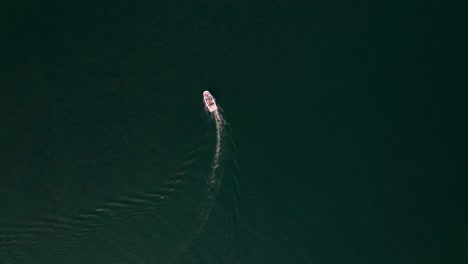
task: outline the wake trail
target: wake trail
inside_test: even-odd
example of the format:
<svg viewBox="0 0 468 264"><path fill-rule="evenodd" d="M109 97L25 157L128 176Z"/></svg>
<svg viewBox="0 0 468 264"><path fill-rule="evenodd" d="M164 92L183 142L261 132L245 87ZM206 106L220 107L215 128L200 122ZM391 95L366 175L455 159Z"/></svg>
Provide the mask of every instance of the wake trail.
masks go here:
<svg viewBox="0 0 468 264"><path fill-rule="evenodd" d="M221 185L222 173L218 173L218 169L220 165L222 160L223 130L226 123L223 117L219 111L215 111L213 114L216 124L216 142L215 153L213 159L212 168L211 173L209 177L208 190L209 194L208 195L208 202L209 204L203 220L200 226L200 231L202 230L205 224L208 219L215 202L219 189Z"/></svg>
<svg viewBox="0 0 468 264"><path fill-rule="evenodd" d="M220 188L223 171L219 171L220 165L222 162L223 138L223 130L226 123L223 117L219 111L216 111L212 113L216 123L216 142L215 151L211 167L211 171L207 180L207 195L204 205L205 203L204 209L200 212L199 217L201 221L197 228L191 232L187 240L182 243L181 247L182 251L187 251L191 244L199 234L203 232L206 223L210 215L215 203L218 192Z"/></svg>
<svg viewBox="0 0 468 264"><path fill-rule="evenodd" d="M222 140L224 124L225 124L224 120L220 112L219 111L215 111L217 112L214 112L214 116L216 123L217 132L216 139L216 145L215 154L213 160L212 169L211 174L209 179L210 181L211 186L212 185L216 183L216 173L220 163L222 147Z"/></svg>

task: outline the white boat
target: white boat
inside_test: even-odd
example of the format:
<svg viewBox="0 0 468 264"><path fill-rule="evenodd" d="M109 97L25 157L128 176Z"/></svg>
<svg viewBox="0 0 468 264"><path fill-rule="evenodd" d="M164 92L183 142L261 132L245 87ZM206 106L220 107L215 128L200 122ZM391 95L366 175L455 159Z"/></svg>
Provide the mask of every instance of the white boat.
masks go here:
<svg viewBox="0 0 468 264"><path fill-rule="evenodd" d="M204 91L203 94L203 96L206 108L210 111L208 112L214 112L218 110L218 108L216 104L216 102L214 98L209 91Z"/></svg>

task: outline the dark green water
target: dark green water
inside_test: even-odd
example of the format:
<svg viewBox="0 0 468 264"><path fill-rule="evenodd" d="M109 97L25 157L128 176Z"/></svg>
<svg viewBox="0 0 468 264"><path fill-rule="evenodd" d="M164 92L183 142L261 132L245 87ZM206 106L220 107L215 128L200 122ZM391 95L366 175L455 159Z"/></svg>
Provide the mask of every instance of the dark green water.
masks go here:
<svg viewBox="0 0 468 264"><path fill-rule="evenodd" d="M136 3L117 1L83 1L35 3L4 2L0 10L0 263L468 263L466 198L467 176L466 102L467 36L466 4L445 4L440 1L385 1L379 4L368 1L230 1L177 2L167 1L143 1ZM203 110L202 91L210 90L223 110L220 122Z"/></svg>

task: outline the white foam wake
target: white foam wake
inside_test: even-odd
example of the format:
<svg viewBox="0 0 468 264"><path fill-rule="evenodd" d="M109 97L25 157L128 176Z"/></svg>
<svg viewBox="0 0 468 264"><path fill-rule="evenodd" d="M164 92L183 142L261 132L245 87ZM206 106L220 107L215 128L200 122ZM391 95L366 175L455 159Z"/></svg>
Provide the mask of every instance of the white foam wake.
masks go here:
<svg viewBox="0 0 468 264"><path fill-rule="evenodd" d="M222 144L223 130L225 123L223 118L220 112L216 110L213 114L215 119L217 131L216 138L216 147L212 165L212 169L211 174L209 179L210 181L210 185L212 185L216 183L216 174L220 163L222 150Z"/></svg>
<svg viewBox="0 0 468 264"><path fill-rule="evenodd" d="M216 111L212 113L216 123L216 144L215 151L212 163L211 171L207 180L207 196L203 208L200 212L199 216L201 221L197 228L195 228L189 236L188 239L181 244L181 248L185 251L189 247L191 242L195 239L196 236L202 232L209 217L215 203L218 192L221 185L222 171L218 173L218 170L222 161L222 150L223 128L226 123L223 118L223 117L219 111Z"/></svg>
<svg viewBox="0 0 468 264"><path fill-rule="evenodd" d="M222 171L218 173L218 169L222 161L222 148L223 130L226 123L223 117L219 111L212 112L216 123L216 142L215 153L213 159L212 165L212 169L209 177L208 188L207 207L203 214L203 218L202 222L198 231L201 232L205 224L208 219L215 202L219 189L221 185L222 175Z"/></svg>

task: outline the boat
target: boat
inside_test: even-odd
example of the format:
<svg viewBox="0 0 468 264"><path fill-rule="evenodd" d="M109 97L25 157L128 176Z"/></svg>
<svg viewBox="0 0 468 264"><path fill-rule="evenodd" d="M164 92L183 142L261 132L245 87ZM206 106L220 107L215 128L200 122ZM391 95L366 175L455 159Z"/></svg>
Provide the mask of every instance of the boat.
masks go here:
<svg viewBox="0 0 468 264"><path fill-rule="evenodd" d="M205 106L209 111L210 112L214 112L218 110L218 108L216 104L216 102L214 98L209 91L204 91L203 93L203 97L205 105Z"/></svg>

